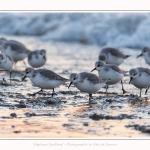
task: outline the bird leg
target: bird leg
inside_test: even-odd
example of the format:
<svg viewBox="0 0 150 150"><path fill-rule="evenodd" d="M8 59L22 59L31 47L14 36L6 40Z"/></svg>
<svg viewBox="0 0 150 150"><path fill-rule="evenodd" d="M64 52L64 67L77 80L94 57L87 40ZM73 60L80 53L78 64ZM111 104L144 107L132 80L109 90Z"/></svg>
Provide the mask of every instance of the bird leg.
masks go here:
<svg viewBox="0 0 150 150"><path fill-rule="evenodd" d="M90 103L92 98L92 94L89 94L89 103Z"/></svg>
<svg viewBox="0 0 150 150"><path fill-rule="evenodd" d="M52 97L55 95L57 95L54 90L54 89L53 87Z"/></svg>
<svg viewBox="0 0 150 150"><path fill-rule="evenodd" d="M11 83L11 70L10 72L10 85Z"/></svg>
<svg viewBox="0 0 150 150"><path fill-rule="evenodd" d="M121 82L123 94L127 93L124 89L122 79Z"/></svg>
<svg viewBox="0 0 150 150"><path fill-rule="evenodd" d="M32 95L34 96L38 93L43 91L43 89L41 89L41 90L35 93L31 94Z"/></svg>
<svg viewBox="0 0 150 150"><path fill-rule="evenodd" d="M106 84L106 93L108 96L108 92L107 91L109 87L108 88L108 84Z"/></svg>
<svg viewBox="0 0 150 150"><path fill-rule="evenodd" d="M145 92L145 96L146 95L149 89L149 87L148 87Z"/></svg>
<svg viewBox="0 0 150 150"><path fill-rule="evenodd" d="M2 81L3 83L7 81L5 79L4 76Z"/></svg>
<svg viewBox="0 0 150 150"><path fill-rule="evenodd" d="M140 96L141 98L141 93L142 89L140 89Z"/></svg>

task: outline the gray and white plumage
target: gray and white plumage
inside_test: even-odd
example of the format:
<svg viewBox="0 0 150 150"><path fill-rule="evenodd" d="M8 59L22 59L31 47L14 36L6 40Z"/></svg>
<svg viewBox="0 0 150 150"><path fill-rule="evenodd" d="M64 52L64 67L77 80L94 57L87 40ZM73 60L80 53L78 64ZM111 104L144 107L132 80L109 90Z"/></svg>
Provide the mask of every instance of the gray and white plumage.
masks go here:
<svg viewBox="0 0 150 150"><path fill-rule="evenodd" d="M80 77L80 82L83 83L85 79L86 79L92 83L94 84L98 84L102 82L102 79L101 79L97 76L95 74L84 72L83 72L79 74L81 78ZM71 76L74 75L73 73Z"/></svg>
<svg viewBox="0 0 150 150"><path fill-rule="evenodd" d="M50 70L46 69L37 69L39 70L35 70L33 74L33 77L35 77L38 73L49 80L54 80L63 82L67 82L69 80L61 76Z"/></svg>
<svg viewBox="0 0 150 150"><path fill-rule="evenodd" d="M76 73L72 73L70 76L70 83L68 87L68 88L72 85L70 84L74 84L76 88L83 92L85 92L89 94L89 103L92 97L92 94L100 90L100 89L105 81L100 78L94 74L86 72L82 72L78 74Z"/></svg>
<svg viewBox="0 0 150 150"><path fill-rule="evenodd" d="M150 87L150 69L141 67L136 67L138 68L134 68L130 69L129 73L130 79L129 85L130 83L132 84L136 87L140 89L140 97L141 95L141 91L144 87L145 89ZM147 94L147 91L146 92Z"/></svg>
<svg viewBox="0 0 150 150"><path fill-rule="evenodd" d="M124 76L125 72L126 71L122 71L118 66L111 64L107 64L104 62L99 60L99 62L98 60L95 64L95 69L93 70L98 70L99 76L102 78L107 79L111 79L105 83L109 84L115 84L122 80Z"/></svg>
<svg viewBox="0 0 150 150"><path fill-rule="evenodd" d="M147 64L150 65L150 48L148 47L144 47L142 50L141 54L136 57L138 58L142 56L144 56L144 59Z"/></svg>
<svg viewBox="0 0 150 150"><path fill-rule="evenodd" d="M103 49L102 49L99 55L98 59L107 63L108 64L114 64L118 66L124 62L124 59L128 58L130 55L126 55L122 53L122 52L117 49L113 48L105 48Z"/></svg>
<svg viewBox="0 0 150 150"><path fill-rule="evenodd" d="M10 58L12 57L3 53L0 53L0 68L5 69L3 70L8 71L6 72L10 74L10 84L11 82L11 71L12 71L14 66L14 62L12 58ZM3 79L4 81L4 78Z"/></svg>
<svg viewBox="0 0 150 150"><path fill-rule="evenodd" d="M1 38L0 41L0 48L1 52L5 53L5 54L9 55L13 58L14 62L16 62L22 60L28 56L29 50L21 43L17 41L13 40L6 40L3 38Z"/></svg>
<svg viewBox="0 0 150 150"><path fill-rule="evenodd" d="M8 71L11 71L12 70L14 66L14 62L11 56L4 54L5 53L0 53L0 68L4 69Z"/></svg>
<svg viewBox="0 0 150 150"><path fill-rule="evenodd" d="M42 49L43 50L37 50L31 51L28 55L28 62L30 65L31 66L34 68L38 68L43 66L46 62L46 50Z"/></svg>
<svg viewBox="0 0 150 150"><path fill-rule="evenodd" d="M100 77L107 80L108 79L110 80L106 81L107 86L108 85L115 84L121 81L123 93L125 93L126 92L123 87L123 83L122 81L124 76L126 72L126 71L121 70L119 67L113 64L107 64L104 62L100 60L95 63L95 68L91 71L97 70L99 74L99 78Z"/></svg>
<svg viewBox="0 0 150 150"><path fill-rule="evenodd" d="M53 89L68 81L69 81L69 80L61 76L50 70L46 69L38 69L36 70L32 68L26 68L25 73L25 77L23 79L26 77L26 76L30 78L31 82L36 86L42 89Z"/></svg>
<svg viewBox="0 0 150 150"><path fill-rule="evenodd" d="M104 68L105 71L109 71L111 69L119 73L123 73L123 72L120 68L116 66L111 64L107 64Z"/></svg>

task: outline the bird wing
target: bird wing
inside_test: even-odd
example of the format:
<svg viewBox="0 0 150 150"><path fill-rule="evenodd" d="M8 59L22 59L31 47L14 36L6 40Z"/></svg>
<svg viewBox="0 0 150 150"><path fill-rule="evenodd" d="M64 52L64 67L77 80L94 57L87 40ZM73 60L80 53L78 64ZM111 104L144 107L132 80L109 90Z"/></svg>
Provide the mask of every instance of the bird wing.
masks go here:
<svg viewBox="0 0 150 150"><path fill-rule="evenodd" d="M39 71L40 74L45 77L51 80L58 80L65 81L69 81L69 80L63 77L62 77L54 72L50 70L44 69L40 69L36 71Z"/></svg>

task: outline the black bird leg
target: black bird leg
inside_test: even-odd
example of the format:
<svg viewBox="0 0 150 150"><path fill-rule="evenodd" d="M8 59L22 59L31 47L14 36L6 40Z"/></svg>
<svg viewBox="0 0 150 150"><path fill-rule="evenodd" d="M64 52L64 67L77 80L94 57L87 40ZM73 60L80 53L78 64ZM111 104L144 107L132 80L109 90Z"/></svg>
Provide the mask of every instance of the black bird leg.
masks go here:
<svg viewBox="0 0 150 150"><path fill-rule="evenodd" d="M89 103L90 103L92 98L92 94L89 94Z"/></svg>
<svg viewBox="0 0 150 150"><path fill-rule="evenodd" d="M148 87L145 92L145 96L146 95L149 89L149 87Z"/></svg>
<svg viewBox="0 0 150 150"><path fill-rule="evenodd" d="M127 93L124 89L122 79L121 82L123 94Z"/></svg>
<svg viewBox="0 0 150 150"><path fill-rule="evenodd" d="M108 88L108 84L106 84L106 93L108 96L108 92L107 91L109 87Z"/></svg>
<svg viewBox="0 0 150 150"><path fill-rule="evenodd" d="M43 89L41 89L41 90L35 93L31 94L32 95L34 96L38 93L43 91Z"/></svg>
<svg viewBox="0 0 150 150"><path fill-rule="evenodd" d="M52 98L55 94L55 89L53 87Z"/></svg>

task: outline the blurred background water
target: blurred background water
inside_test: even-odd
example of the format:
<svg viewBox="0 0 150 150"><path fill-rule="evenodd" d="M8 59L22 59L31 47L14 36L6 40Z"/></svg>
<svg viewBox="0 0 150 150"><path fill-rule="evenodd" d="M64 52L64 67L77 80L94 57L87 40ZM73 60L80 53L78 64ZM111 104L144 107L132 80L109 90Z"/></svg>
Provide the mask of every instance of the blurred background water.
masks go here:
<svg viewBox="0 0 150 150"><path fill-rule="evenodd" d="M0 34L6 35L29 36L35 36L41 40L47 40L69 42L76 42L91 45L105 46L109 46L119 48L119 47L138 48L142 48L145 46L150 46L150 13L120 13L100 13L102 12L96 13L91 12L87 13L67 13L63 12L53 13L50 12L46 13L45 12L23 13L19 12L15 13L8 12L10 13L0 13Z"/></svg>
<svg viewBox="0 0 150 150"><path fill-rule="evenodd" d="M128 76L124 76L124 85L125 89L128 93L123 96L120 83L110 86L109 90L110 94L108 96L104 93L106 88L102 88L99 93L92 94L94 98L98 103L94 105L89 105L88 94L86 93L82 93L73 86L68 90L68 83L55 89L57 95L51 98L51 90L45 90L43 94L39 94L35 97L28 95L39 90L39 88L32 85L29 79L25 82L21 82L20 76L17 76L18 82L13 80L11 85L1 84L0 99L0 137L53 137L60 137L67 138L73 137L77 138L82 137L99 137L106 138L119 137L136 138L149 137L150 103L150 91L146 96L142 90L142 100L138 99L139 89L128 83L130 79ZM131 55L124 63L119 66L122 70L128 71L132 68L137 67L149 67L142 57L137 59L136 58L141 52L137 51L146 46L150 46L150 14L148 13L93 13L68 13L60 12L56 13L48 12L42 12L24 13L19 12L13 13L10 12L6 13L0 13L0 37L18 41L22 43L30 50L43 49L47 50L47 62L43 67L51 70L68 79L71 73L77 73L85 71L90 72L94 67L101 49L108 46L118 48L125 54ZM15 66L15 70L24 71L26 67L30 66L27 62L26 66L21 62ZM102 116L99 121L90 118L90 115L96 114ZM98 71L92 72L98 75ZM9 79L9 74L5 79ZM25 61L28 62L26 57ZM54 103L55 99L57 103ZM15 115L16 117L11 117Z"/></svg>

